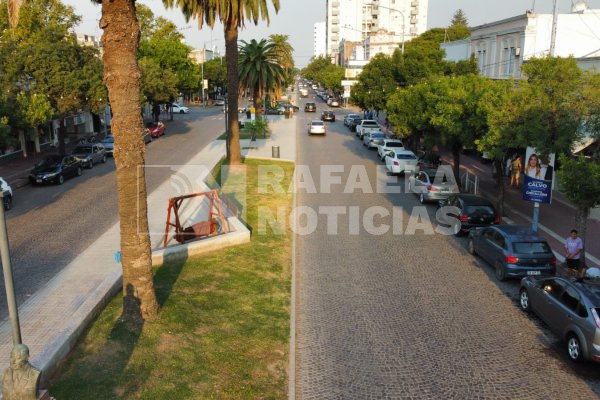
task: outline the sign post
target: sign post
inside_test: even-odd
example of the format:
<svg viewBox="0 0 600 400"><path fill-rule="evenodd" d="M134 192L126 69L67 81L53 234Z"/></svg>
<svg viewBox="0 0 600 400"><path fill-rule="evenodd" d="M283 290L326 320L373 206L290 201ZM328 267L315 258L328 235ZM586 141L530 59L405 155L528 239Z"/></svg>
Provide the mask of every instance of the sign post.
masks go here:
<svg viewBox="0 0 600 400"><path fill-rule="evenodd" d="M551 204L554 173L553 175L554 168L555 154L541 154L531 147L528 147L526 153L524 171L523 200L534 202L532 222L531 230L537 233L539 222L540 203Z"/></svg>

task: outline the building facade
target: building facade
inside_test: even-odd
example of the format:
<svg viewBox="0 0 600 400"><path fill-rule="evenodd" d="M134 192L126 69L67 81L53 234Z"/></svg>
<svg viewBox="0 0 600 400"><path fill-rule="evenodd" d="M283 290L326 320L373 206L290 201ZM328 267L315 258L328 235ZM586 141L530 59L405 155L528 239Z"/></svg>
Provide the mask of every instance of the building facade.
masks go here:
<svg viewBox="0 0 600 400"><path fill-rule="evenodd" d="M529 11L526 14L490 23L472 28L470 39L446 43L440 46L446 51L446 59L453 61L466 60L473 54L477 60L481 74L494 79L505 79L512 78L519 79L523 76L521 70L523 63L534 57L543 57L550 53L553 18L552 14L538 14ZM600 54L600 10L593 10L579 5L568 14L559 14L557 20L555 51L554 55L564 57L572 56L579 60L580 64L587 59L597 58Z"/></svg>
<svg viewBox="0 0 600 400"><path fill-rule="evenodd" d="M408 41L426 31L427 27L427 20L428 0L327 0L326 27L326 47L327 53L334 61L339 62L339 45L342 40L355 41L363 41L371 34L382 30L400 37L400 41Z"/></svg>
<svg viewBox="0 0 600 400"><path fill-rule="evenodd" d="M313 45L313 56L316 57L314 58L327 55L326 40L326 22L318 22L314 24Z"/></svg>
<svg viewBox="0 0 600 400"><path fill-rule="evenodd" d="M212 50L204 49L195 49L190 52L188 56L191 59L197 64L203 64L204 62L212 60L214 57L214 53Z"/></svg>

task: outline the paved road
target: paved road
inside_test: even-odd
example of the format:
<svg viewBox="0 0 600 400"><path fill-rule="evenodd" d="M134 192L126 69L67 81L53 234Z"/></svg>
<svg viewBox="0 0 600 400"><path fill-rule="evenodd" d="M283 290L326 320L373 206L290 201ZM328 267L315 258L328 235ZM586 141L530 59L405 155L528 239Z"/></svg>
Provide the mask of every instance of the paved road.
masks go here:
<svg viewBox="0 0 600 400"><path fill-rule="evenodd" d="M91 170L86 169L81 177L69 179L62 186L27 186L15 192L13 207L7 214L9 237L11 247L15 286L19 304L41 287L118 220L114 161L110 159L106 164L98 164ZM193 106L189 114L174 116L174 121L166 121L167 133L147 146L146 165L181 165L224 131L224 119L219 107L203 109ZM154 190L167 176L169 172L157 173L154 169L147 177L148 191ZM3 278L0 282L0 319L7 315Z"/></svg>
<svg viewBox="0 0 600 400"><path fill-rule="evenodd" d="M359 190L349 194L343 192L352 164L365 166L370 181L375 187L377 159L375 152L366 150L339 120L331 125L327 137L307 137L305 124L315 115L306 115L301 111L298 115L298 164L309 166L317 188L320 188L319 165L343 165L342 184L333 185L331 194L298 192L298 205L315 209L325 206L341 206L350 214L350 207L359 207L361 219L369 207L376 205L392 213L392 207L403 207L402 235L394 235L391 229L382 235L369 234L361 220L359 233L346 214L338 218L338 235L327 234L327 217L320 214L315 233L297 236L296 267L298 283L297 316L296 392L299 399L476 398L596 398L600 391L600 368L593 363L575 367L565 358L563 346L538 320L523 313L517 307L518 282L496 283L490 266L466 254L466 239L437 235L427 235L420 229L413 236L406 232L410 215L419 204L414 194L364 194ZM384 223L392 226L392 217L375 217L375 226ZM434 207L427 207L427 214L433 219Z"/></svg>

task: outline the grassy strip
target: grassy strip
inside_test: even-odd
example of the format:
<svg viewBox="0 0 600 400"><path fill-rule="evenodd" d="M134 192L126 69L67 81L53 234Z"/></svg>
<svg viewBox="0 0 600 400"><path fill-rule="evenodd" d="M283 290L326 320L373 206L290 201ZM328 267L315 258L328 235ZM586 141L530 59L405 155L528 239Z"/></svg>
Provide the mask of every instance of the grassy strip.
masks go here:
<svg viewBox="0 0 600 400"><path fill-rule="evenodd" d="M180 264L165 265L155 272L155 288L162 307L159 317L155 321L137 324L124 323L120 318L122 299L119 295L104 310L78 345L61 371L52 379L50 392L59 399L214 399L281 399L286 397L288 348L291 252L291 235L289 229L278 235L269 228L262 234L257 232L258 207L270 207L274 216L278 207L292 208L292 194L257 193L257 171L259 165L277 165L282 167L286 177L282 187L288 187L293 171L293 163L249 160L245 163L247 178L247 221L253 228L252 243L212 253Z"/></svg>

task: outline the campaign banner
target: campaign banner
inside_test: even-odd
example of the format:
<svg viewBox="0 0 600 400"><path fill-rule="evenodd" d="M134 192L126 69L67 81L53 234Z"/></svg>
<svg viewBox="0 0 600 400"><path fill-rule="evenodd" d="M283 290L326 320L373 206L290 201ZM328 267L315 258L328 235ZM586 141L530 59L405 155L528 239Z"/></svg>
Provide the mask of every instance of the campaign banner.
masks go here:
<svg viewBox="0 0 600 400"><path fill-rule="evenodd" d="M528 147L526 152L525 163L523 167L524 178L523 183L523 200L550 204L552 200L552 190L553 186L555 154L549 154L547 155L538 153L533 147Z"/></svg>

